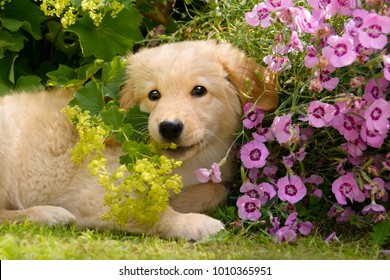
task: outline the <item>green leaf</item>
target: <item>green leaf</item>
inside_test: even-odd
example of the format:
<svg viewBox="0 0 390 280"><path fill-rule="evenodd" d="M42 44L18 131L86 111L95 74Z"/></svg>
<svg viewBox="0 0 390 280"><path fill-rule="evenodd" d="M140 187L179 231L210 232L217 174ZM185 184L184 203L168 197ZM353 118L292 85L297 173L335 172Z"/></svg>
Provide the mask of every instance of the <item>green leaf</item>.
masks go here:
<svg viewBox="0 0 390 280"><path fill-rule="evenodd" d="M75 97L70 103L71 106L79 105L83 110L88 110L91 114L95 115L99 115L103 109L105 104L104 99L102 92L102 86L100 82L96 81L91 81L86 84L86 86L77 90L75 94Z"/></svg>
<svg viewBox="0 0 390 280"><path fill-rule="evenodd" d="M57 70L51 71L46 74L47 76L50 80L48 81L48 85L53 86L60 86L60 87L64 86L71 80L77 78L77 76L73 69L68 66L64 65L60 65Z"/></svg>
<svg viewBox="0 0 390 280"><path fill-rule="evenodd" d="M14 0L7 4L5 10L4 9L3 22L4 20L8 21L8 27L16 28L17 24L16 21L24 23L19 27L27 32L32 35L35 40L38 40L42 38L41 33L41 23L47 18L37 5L35 5L32 1L28 0Z"/></svg>
<svg viewBox="0 0 390 280"><path fill-rule="evenodd" d="M373 226L373 231L371 234L371 242L376 245L381 246L384 244L385 244L386 240L390 238L390 221L388 220L383 222L377 223Z"/></svg>
<svg viewBox="0 0 390 280"><path fill-rule="evenodd" d="M1 31L0 29L0 45L1 55L2 53L3 54L6 49L16 52L20 51L23 47L24 45L24 41L25 37L21 34L15 33L12 34L6 31ZM1 56L0 54L0 58L2 58L2 55Z"/></svg>
<svg viewBox="0 0 390 280"><path fill-rule="evenodd" d="M117 106L112 105L108 110L103 110L100 114L101 117L105 124L106 124L112 127L112 129L117 130L122 126L125 115L124 110L121 109Z"/></svg>
<svg viewBox="0 0 390 280"><path fill-rule="evenodd" d="M69 57L76 54L76 53L80 52L80 46L77 37L74 33L69 32L65 32L61 24L53 20L47 21L48 33L44 37L55 46L55 48L63 52Z"/></svg>
<svg viewBox="0 0 390 280"><path fill-rule="evenodd" d="M102 75L101 79L103 83L103 89L105 96L109 96L114 100L118 100L119 96L119 91L121 86L124 82L126 78L125 61L120 58L116 56L112 61L108 63L104 63L102 70Z"/></svg>
<svg viewBox="0 0 390 280"><path fill-rule="evenodd" d="M13 66L14 61L15 57L15 54L9 51L7 51L2 59L1 58L0 65L1 63L0 72L0 96L7 94L7 93L13 89L13 85L10 80L9 78L10 72L10 70Z"/></svg>
<svg viewBox="0 0 390 280"><path fill-rule="evenodd" d="M15 32L24 24L23 21L21 21L11 18L0 18L0 22L2 23L5 28L12 32Z"/></svg>
<svg viewBox="0 0 390 280"><path fill-rule="evenodd" d="M139 12L134 7L129 9L124 9L113 19L109 13L106 14L100 26L96 27L88 15L84 15L82 18L77 20L75 24L69 27L68 30L77 34L79 38L82 52L85 57L92 56L103 59L106 61L111 61L115 55L125 55L133 46L136 41L142 40L142 35L139 28L142 18Z"/></svg>
<svg viewBox="0 0 390 280"><path fill-rule="evenodd" d="M37 76L33 75L28 75L30 76L22 76L18 78L16 82L15 89L17 91L35 91L42 90L45 88L44 87L41 83L41 78Z"/></svg>

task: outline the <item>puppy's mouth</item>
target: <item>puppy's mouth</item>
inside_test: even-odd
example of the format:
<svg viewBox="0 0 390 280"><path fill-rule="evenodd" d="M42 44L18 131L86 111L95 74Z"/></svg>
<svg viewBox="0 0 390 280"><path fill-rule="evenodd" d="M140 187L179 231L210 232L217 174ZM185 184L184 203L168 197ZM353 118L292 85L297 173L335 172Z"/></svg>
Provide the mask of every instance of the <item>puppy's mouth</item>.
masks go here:
<svg viewBox="0 0 390 280"><path fill-rule="evenodd" d="M191 157L197 152L204 146L204 143L205 142L201 141L196 143L188 145L177 145L175 144L168 148L167 149L163 149L163 154L176 159L179 160L185 160Z"/></svg>

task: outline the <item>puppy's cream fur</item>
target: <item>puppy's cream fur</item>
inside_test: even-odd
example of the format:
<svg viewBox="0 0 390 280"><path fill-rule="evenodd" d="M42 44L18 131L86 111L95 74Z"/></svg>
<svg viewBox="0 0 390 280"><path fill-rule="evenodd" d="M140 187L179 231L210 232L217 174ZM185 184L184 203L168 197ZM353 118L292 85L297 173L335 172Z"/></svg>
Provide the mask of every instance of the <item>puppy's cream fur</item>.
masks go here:
<svg viewBox="0 0 390 280"><path fill-rule="evenodd" d="M277 101L274 79L271 75L231 45L212 41L195 41L164 45L151 49L146 49L128 57L128 80L122 91L120 101L122 107L127 109L136 104L140 104L141 109L150 113L148 125L151 137L160 142L166 142L159 132L160 122L180 120L183 124L183 131L175 141L179 149L164 151L167 155L183 161L182 166L175 171L183 177L184 188L181 193L171 198L170 207L162 213L158 222L152 226L142 225L130 219L126 227L127 231L135 233L147 232L166 238L183 238L196 241L219 231L223 226L220 221L199 213L210 210L225 200L227 194L224 185L212 183L199 184L194 174L195 169L208 167L224 158L234 139L234 134L240 126L242 112L241 108L246 99L242 92L246 92L246 79L250 80L252 101L259 100L258 104L265 110L275 108ZM23 93L8 95L0 99L0 221L20 221L27 219L41 223L54 224L75 222L77 226L101 229L109 229L114 227L113 223L102 221L100 217L108 210L103 206L104 190L85 168L76 167L70 159L69 152L78 140L77 132L60 111L72 99L72 94L63 90L52 92L43 91L35 94ZM110 166L114 169L118 164L121 147L108 145L105 152ZM229 160L222 167L223 181L227 182L232 179L233 163ZM197 86L204 86L208 92L202 96L193 96L190 91ZM159 90L161 99L152 101L147 97L152 90ZM264 83L255 77L257 70L263 78Z"/></svg>

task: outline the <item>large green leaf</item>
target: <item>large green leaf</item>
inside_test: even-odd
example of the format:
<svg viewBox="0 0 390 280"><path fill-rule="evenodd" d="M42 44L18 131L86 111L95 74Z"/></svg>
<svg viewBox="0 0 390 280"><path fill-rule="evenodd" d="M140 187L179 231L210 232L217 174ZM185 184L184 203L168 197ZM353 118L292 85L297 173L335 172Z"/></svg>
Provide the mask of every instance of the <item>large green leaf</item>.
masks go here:
<svg viewBox="0 0 390 280"><path fill-rule="evenodd" d="M96 81L89 81L85 87L81 88L74 94L75 98L69 104L73 106L76 105L80 106L83 110L87 110L94 115L99 115L103 109L105 104L103 95L102 90L102 86L100 82Z"/></svg>
<svg viewBox="0 0 390 280"><path fill-rule="evenodd" d="M37 76L33 75L28 75L30 76L21 76L17 79L14 91L37 91L42 90L45 88L44 87L41 83L41 78Z"/></svg>
<svg viewBox="0 0 390 280"><path fill-rule="evenodd" d="M111 62L104 63L102 70L102 74L101 79L103 83L103 89L105 96L108 96L114 100L118 100L120 87L124 82L126 78L125 63L122 59L116 56Z"/></svg>
<svg viewBox="0 0 390 280"><path fill-rule="evenodd" d="M100 26L96 27L91 19L86 15L76 21L76 23L67 29L77 34L79 38L82 51L85 57L92 56L103 59L106 61L111 61L115 55L125 55L133 46L136 41L142 40L142 35L139 28L142 18L138 10L134 8L124 9L114 18L111 17L110 13L106 14Z"/></svg>
<svg viewBox="0 0 390 280"><path fill-rule="evenodd" d="M376 223L373 228L373 232L371 234L371 242L376 245L381 246L388 240L390 239L390 221L387 221L389 220L378 223Z"/></svg>
<svg viewBox="0 0 390 280"><path fill-rule="evenodd" d="M5 5L4 14L2 21L4 25L5 20L5 27L12 31L16 31L16 28L21 28L31 34L36 41L42 38L41 33L41 23L47 18L37 5L35 5L32 1L28 0L15 0Z"/></svg>

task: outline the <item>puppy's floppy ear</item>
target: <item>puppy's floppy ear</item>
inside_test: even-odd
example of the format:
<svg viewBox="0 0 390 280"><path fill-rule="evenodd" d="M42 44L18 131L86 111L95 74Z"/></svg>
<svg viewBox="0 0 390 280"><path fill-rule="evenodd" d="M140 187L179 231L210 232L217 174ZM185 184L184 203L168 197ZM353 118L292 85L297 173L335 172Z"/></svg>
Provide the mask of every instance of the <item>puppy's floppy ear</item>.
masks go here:
<svg viewBox="0 0 390 280"><path fill-rule="evenodd" d="M248 102L254 103L264 110L271 110L277 107L278 101L278 97L276 87L276 80L274 75L269 71L255 62L255 61L249 58L241 51L227 43L219 43L217 45L219 61L227 72L229 81L237 88L242 105ZM247 86L249 80L249 94Z"/></svg>
<svg viewBox="0 0 390 280"><path fill-rule="evenodd" d="M131 54L126 57L127 65L128 63L127 70L127 79L125 84L122 88L120 93L119 100L120 107L126 110L127 110L135 105L136 103L134 92L134 87L133 80L129 72L129 64L132 59L133 55L134 54Z"/></svg>

